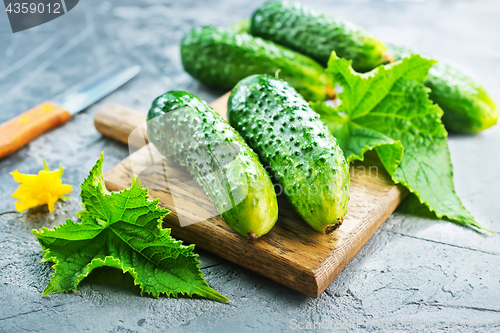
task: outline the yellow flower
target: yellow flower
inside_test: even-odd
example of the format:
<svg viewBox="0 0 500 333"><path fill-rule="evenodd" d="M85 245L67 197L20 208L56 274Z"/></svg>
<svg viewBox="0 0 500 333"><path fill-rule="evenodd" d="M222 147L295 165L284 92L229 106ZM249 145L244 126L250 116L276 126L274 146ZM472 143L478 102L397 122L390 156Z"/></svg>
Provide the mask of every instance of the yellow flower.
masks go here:
<svg viewBox="0 0 500 333"><path fill-rule="evenodd" d="M61 178L63 174L62 164L59 170L54 171L50 171L44 160L44 170L39 171L38 175L34 175L20 174L17 169L11 173L15 181L22 184L18 188L12 195L12 197L16 198L15 206L18 211L22 213L26 209L42 205L47 204L50 212L54 211L54 203L60 198L67 198L62 195L72 192L72 186L63 184Z"/></svg>

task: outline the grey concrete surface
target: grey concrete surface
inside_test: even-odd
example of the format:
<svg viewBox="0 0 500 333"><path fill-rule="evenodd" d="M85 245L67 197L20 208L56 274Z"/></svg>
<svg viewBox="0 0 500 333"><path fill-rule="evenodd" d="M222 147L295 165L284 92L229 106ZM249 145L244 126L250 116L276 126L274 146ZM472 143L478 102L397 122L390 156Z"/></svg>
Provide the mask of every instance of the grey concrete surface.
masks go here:
<svg viewBox="0 0 500 333"><path fill-rule="evenodd" d="M139 64L144 68L138 77L76 117L69 123L42 136L23 149L0 162L0 332L162 332L267 332L298 331L308 323L331 321L334 330L362 331L443 331L484 332L500 330L500 249L498 237L485 236L449 222L395 212L318 299L307 297L199 249L202 269L209 284L232 300L229 305L206 300L140 297L129 276L112 269L98 269L83 281L75 293L40 296L52 273L49 263L40 263L41 248L30 230L61 223L80 209L78 186L103 150L105 158L104 168L108 169L128 155L127 147L102 137L93 127L93 116L102 103L117 102L145 112L154 97L170 89L185 89L211 102L222 92L199 85L182 70L178 46L182 35L191 28L203 24L228 25L249 15L261 1L198 1L122 0L111 1L83 0L69 14L29 31L12 34L4 11L0 12L0 123L88 79L101 70L122 65ZM500 104L500 5L499 1L455 1L451 0L417 1L316 1L307 1L318 8L346 18L367 28L387 42L401 43L448 61L482 83ZM496 127L474 136L452 135L449 140L457 193L482 225L499 233L500 201L500 127ZM64 182L75 186L70 200L58 202L53 215L43 208L20 214L14 212L14 199L10 197L17 185L8 173L18 168L22 173L35 173L41 168L43 157L53 169L62 161L65 168Z"/></svg>

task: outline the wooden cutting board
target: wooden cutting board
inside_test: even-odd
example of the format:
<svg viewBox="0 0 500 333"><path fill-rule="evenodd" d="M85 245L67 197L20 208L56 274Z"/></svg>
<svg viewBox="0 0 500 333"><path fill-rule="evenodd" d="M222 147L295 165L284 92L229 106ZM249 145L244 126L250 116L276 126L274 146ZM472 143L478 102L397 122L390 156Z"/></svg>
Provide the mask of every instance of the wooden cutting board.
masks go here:
<svg viewBox="0 0 500 333"><path fill-rule="evenodd" d="M172 235L273 280L311 297L319 296L369 239L394 210L407 193L403 187L394 185L389 176L382 168L371 167L360 163L351 164L351 186L348 212L341 227L328 236L315 231L296 213L283 196L278 196L279 208L278 222L269 233L252 242L235 233L223 222L202 190L180 166L173 162L166 160L151 144L147 144L145 127L146 115L117 104L109 104L102 107L95 117L95 126L104 135L138 148L133 154L105 173L104 177L109 190L117 191L130 186L134 170L143 170L139 176L144 186L148 186L151 197L159 199L160 204L172 212L164 219L164 226L172 229ZM164 174L170 182L183 183L183 188L175 190L175 203L183 212L192 207L196 207L193 211L201 212L211 217L204 221L181 227L170 189L165 186ZM225 119L228 93L211 104ZM183 213L183 222L190 219L195 222L198 216L187 216Z"/></svg>

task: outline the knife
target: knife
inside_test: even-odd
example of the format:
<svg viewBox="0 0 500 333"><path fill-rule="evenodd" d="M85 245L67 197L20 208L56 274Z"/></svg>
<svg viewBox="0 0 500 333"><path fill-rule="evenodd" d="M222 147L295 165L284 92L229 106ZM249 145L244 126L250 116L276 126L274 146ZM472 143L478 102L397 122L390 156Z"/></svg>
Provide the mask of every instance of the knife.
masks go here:
<svg viewBox="0 0 500 333"><path fill-rule="evenodd" d="M54 127L61 125L70 120L73 115L85 109L89 106L112 92L131 79L141 70L141 66L133 66L104 76L76 91L68 94L56 101L46 101L0 125L0 159L16 151L43 133Z"/></svg>

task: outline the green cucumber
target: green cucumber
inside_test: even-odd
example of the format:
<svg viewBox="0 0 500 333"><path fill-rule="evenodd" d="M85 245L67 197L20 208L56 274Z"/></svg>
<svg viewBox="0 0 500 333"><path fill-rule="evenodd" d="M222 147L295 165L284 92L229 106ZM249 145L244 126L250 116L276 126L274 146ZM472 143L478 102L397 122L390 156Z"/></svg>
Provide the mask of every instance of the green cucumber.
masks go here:
<svg viewBox="0 0 500 333"><path fill-rule="evenodd" d="M277 75L288 82L308 100L315 101L321 101L327 99L328 94L334 86L329 77L325 72L323 67L313 60L303 55L268 41L246 34L239 34L229 29L211 26L204 26L192 30L183 37L181 44L181 59L185 70L196 79L207 85L231 90L238 81L252 74L262 74Z"/></svg>
<svg viewBox="0 0 500 333"><path fill-rule="evenodd" d="M444 112L442 119L444 125L449 131L463 133L477 133L491 127L497 123L498 117L498 110L493 100L480 84L468 77L460 71L442 62L439 62L433 65L424 84L431 89L429 96L431 100L440 106ZM396 59L400 59L409 56L414 53L411 49L394 45L388 45L388 49Z"/></svg>
<svg viewBox="0 0 500 333"><path fill-rule="evenodd" d="M200 185L224 221L234 230L243 236L252 240L267 233L277 221L278 209L275 190L268 174L261 164L257 156L234 129L204 101L189 93L181 91L170 91L156 98L153 102L148 114L147 130L148 138L162 154L178 163L192 175L194 180Z"/></svg>
<svg viewBox="0 0 500 333"><path fill-rule="evenodd" d="M324 123L319 119L319 115L313 111L308 103L286 82L264 75L254 75L244 79L235 86L228 100L228 118L231 125L236 129L259 156L264 165L270 166L272 174L280 185L288 200L303 219L318 231L329 233L336 229L342 222L347 209L350 188L349 167L338 144Z"/></svg>
<svg viewBox="0 0 500 333"><path fill-rule="evenodd" d="M384 44L364 29L349 22L329 15L320 13L297 2L279 1L270 1L265 3L254 12L251 19L250 34L263 38L288 47L311 57L326 67L329 58L333 50L340 57L354 60L352 66L355 71L362 72L369 71L383 63L386 49Z"/></svg>

